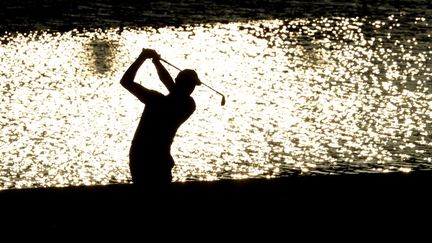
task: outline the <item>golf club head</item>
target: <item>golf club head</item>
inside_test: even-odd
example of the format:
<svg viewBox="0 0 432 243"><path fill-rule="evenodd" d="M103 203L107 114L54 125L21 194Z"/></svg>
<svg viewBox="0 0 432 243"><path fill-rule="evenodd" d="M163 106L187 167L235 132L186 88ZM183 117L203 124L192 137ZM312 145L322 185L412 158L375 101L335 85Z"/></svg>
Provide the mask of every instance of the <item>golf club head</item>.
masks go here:
<svg viewBox="0 0 432 243"><path fill-rule="evenodd" d="M222 106L226 105L225 104L225 96L222 96L221 105Z"/></svg>

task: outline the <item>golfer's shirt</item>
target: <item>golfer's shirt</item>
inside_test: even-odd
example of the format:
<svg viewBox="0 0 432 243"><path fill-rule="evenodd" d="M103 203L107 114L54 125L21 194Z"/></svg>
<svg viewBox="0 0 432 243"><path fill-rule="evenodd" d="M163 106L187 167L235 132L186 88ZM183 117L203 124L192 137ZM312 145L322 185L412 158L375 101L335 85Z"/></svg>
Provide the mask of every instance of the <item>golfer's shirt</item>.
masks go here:
<svg viewBox="0 0 432 243"><path fill-rule="evenodd" d="M151 91L151 97L147 97L143 113L133 139L133 143L136 145L141 145L147 149L166 150L169 152L173 140L178 129L192 114L195 111L196 107L194 100L189 96L177 96L173 94L170 94L166 96L156 91Z"/></svg>

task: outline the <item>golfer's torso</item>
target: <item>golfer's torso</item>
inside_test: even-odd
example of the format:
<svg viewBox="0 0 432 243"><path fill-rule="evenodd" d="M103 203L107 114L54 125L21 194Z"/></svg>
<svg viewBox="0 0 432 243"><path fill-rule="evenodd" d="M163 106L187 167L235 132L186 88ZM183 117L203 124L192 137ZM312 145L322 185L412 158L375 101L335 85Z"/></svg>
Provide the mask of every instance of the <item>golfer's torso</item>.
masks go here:
<svg viewBox="0 0 432 243"><path fill-rule="evenodd" d="M184 121L188 119L195 109L195 105L191 97L187 97L190 99L179 99L175 97L165 96L161 96L157 101L146 105L134 136L133 143L138 144L147 149L165 150L169 152L173 140L178 129Z"/></svg>

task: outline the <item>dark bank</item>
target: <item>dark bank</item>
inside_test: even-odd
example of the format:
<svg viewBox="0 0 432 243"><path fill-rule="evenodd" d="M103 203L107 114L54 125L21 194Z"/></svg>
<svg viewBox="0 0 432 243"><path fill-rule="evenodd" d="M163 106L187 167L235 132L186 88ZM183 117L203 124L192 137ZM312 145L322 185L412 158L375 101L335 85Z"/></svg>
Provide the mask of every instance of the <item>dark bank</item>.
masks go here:
<svg viewBox="0 0 432 243"><path fill-rule="evenodd" d="M12 229L21 229L27 227L31 229L46 228L70 230L72 226L81 229L109 228L122 229L140 228L144 225L156 221L179 221L199 226L201 222L225 222L218 227L228 227L232 222L228 219L235 219L240 225L251 224L264 226L273 220L286 219L299 221L323 222L329 218L344 219L346 223L355 222L363 218L390 221L395 218L425 216L431 213L430 185L432 185L432 175L430 171L403 173L311 176L270 179L225 180L207 182L174 182L169 189L153 191L146 189L138 189L129 184L119 184L100 186L78 186L62 188L41 188L8 190L0 192L1 207L5 209L2 224Z"/></svg>

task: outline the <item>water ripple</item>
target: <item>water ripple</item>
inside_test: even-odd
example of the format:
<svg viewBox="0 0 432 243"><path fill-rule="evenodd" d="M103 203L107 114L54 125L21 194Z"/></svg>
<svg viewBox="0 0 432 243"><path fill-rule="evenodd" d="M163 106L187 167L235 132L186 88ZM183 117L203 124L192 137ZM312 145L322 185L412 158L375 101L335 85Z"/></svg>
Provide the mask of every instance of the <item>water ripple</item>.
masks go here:
<svg viewBox="0 0 432 243"><path fill-rule="evenodd" d="M179 130L172 149L176 162L173 173L175 181L198 180L214 180L224 178L275 177L296 174L319 174L366 173L430 169L432 164L432 103L431 20L425 17L399 16L391 15L381 19L331 17L265 20L222 24L218 23L159 28L107 29L96 31L71 31L63 33L38 32L26 34L6 34L0 37L0 67L1 113L0 152L2 159L0 166L0 189L26 187L104 184L129 181L128 149L143 106L118 84L121 76L143 47L154 48L172 63L184 68L195 68L203 81L225 94L227 98L227 106L220 107L220 96L201 86L194 94L197 104L197 111ZM138 73L138 81L153 89L166 92L158 81L152 63L145 63ZM168 67L173 76L177 72Z"/></svg>

